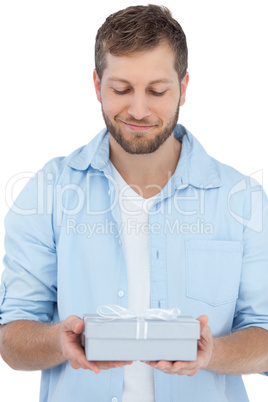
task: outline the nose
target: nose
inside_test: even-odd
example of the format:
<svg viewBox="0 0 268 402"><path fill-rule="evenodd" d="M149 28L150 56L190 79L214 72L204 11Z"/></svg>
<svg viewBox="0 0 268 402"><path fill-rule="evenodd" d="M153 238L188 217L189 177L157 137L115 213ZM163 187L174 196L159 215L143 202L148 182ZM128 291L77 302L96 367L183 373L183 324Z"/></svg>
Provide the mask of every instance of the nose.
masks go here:
<svg viewBox="0 0 268 402"><path fill-rule="evenodd" d="M148 99L146 99L146 94L137 94L137 93L132 95L129 106L128 111L129 114L137 120L141 120L150 116L151 114L148 103Z"/></svg>

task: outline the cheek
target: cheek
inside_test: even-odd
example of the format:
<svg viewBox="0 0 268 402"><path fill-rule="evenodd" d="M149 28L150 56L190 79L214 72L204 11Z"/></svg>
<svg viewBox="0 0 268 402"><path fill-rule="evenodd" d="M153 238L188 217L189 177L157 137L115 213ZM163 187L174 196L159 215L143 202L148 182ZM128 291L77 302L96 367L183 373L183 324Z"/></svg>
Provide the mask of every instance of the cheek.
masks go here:
<svg viewBox="0 0 268 402"><path fill-rule="evenodd" d="M117 115L119 114L126 109L126 102L122 99L120 97L116 96L102 92L101 96L102 102L102 107L105 113L111 117L112 118Z"/></svg>
<svg viewBox="0 0 268 402"><path fill-rule="evenodd" d="M161 99L157 98L155 100L152 104L152 110L164 119L167 119L175 115L176 112L178 107L179 101L179 96L176 94L171 94L166 96Z"/></svg>
<svg viewBox="0 0 268 402"><path fill-rule="evenodd" d="M166 100L166 101L162 103L155 108L154 109L154 114L156 115L163 120L170 120L175 114L177 110L178 103L176 101Z"/></svg>

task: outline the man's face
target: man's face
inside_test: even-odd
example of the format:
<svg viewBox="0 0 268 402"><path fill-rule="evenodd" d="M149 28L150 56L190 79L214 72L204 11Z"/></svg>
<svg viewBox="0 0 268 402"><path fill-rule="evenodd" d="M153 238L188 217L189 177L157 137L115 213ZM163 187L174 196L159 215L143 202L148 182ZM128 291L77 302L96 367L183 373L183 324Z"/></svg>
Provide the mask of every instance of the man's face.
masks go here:
<svg viewBox="0 0 268 402"><path fill-rule="evenodd" d="M102 105L103 118L110 133L126 152L133 154L144 154L156 151L172 133L177 122L179 113L179 108L185 101L185 95L188 82L188 73L183 79L180 86L177 72L174 67L174 54L167 43L163 43L152 50L124 56L114 56L110 54L105 55L107 65L103 73L101 83L95 71L94 75L94 82L97 96Z"/></svg>

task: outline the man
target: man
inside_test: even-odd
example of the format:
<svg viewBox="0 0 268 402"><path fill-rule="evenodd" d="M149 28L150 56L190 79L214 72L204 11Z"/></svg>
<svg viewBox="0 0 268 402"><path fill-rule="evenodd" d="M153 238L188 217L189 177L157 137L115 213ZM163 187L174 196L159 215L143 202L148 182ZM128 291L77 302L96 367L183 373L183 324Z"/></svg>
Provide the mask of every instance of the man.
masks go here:
<svg viewBox="0 0 268 402"><path fill-rule="evenodd" d="M30 181L15 202L6 219L6 253L0 300L0 348L3 359L14 369L43 370L40 401L188 401L204 402L248 400L240 374L268 371L268 250L267 199L260 185L210 157L191 133L177 123L180 106L184 104L189 77L187 70L187 47L184 32L166 8L150 5L127 8L110 16L99 30L96 39L96 66L94 80L97 97L101 105L106 128L88 144L65 158L53 159ZM84 313L95 313L98 305L116 304L139 313L148 308L164 308L179 307L183 314L199 317L201 330L197 361L193 362L88 362L80 342Z"/></svg>

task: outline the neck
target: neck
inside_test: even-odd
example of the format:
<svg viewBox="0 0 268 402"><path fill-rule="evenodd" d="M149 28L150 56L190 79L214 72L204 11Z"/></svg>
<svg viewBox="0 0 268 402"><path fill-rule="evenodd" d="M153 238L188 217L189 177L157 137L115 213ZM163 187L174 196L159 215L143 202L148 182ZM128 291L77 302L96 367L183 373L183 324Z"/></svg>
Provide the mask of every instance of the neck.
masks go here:
<svg viewBox="0 0 268 402"><path fill-rule="evenodd" d="M159 193L166 184L175 171L180 156L181 144L172 134L159 148L158 150L150 154L129 154L117 143L110 134L110 160L126 182L131 187L144 198L149 198Z"/></svg>

